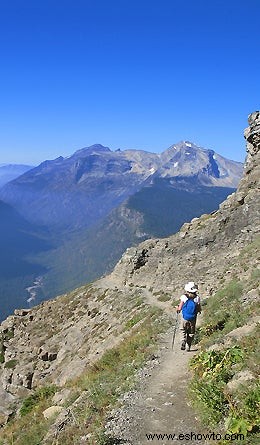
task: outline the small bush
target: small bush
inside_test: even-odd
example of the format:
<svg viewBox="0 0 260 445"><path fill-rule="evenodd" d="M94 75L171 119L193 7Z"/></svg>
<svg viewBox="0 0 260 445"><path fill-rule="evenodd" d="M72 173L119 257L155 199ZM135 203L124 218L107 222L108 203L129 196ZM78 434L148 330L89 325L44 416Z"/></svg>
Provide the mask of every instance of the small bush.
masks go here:
<svg viewBox="0 0 260 445"><path fill-rule="evenodd" d="M230 400L230 404L232 408L229 413L229 415L226 420L226 428L228 433L242 433L245 437L251 432L255 433L259 431L260 419L260 410L259 406L260 394L260 384L255 382L251 387L245 386L241 386L237 392L233 400Z"/></svg>
<svg viewBox="0 0 260 445"><path fill-rule="evenodd" d="M4 363L4 350L3 339L0 338L0 364Z"/></svg>
<svg viewBox="0 0 260 445"><path fill-rule="evenodd" d="M14 336L14 328L9 329L11 328L9 328L7 332L4 336L4 339L7 341L13 338Z"/></svg>
<svg viewBox="0 0 260 445"><path fill-rule="evenodd" d="M192 359L191 363L191 367L194 371L194 376L192 380L190 388L194 405L198 410L203 421L212 427L216 427L218 423L225 424L225 431L230 434L241 433L246 437L250 437L250 439L243 441L243 445L254 443L255 434L257 434L260 422L260 411L259 407L260 391L259 383L253 379L245 385L239 385L232 390L228 389L227 384L240 370L249 369L252 355L257 362L257 355L258 346L257 337L257 327L250 335L243 337L237 345L225 349L214 351L204 351ZM251 372L254 370L257 377L257 368L251 367ZM227 444L224 440L221 444Z"/></svg>
<svg viewBox="0 0 260 445"><path fill-rule="evenodd" d="M142 297L138 297L135 302L134 307L138 307L142 305L144 303L144 299Z"/></svg>
<svg viewBox="0 0 260 445"><path fill-rule="evenodd" d="M54 385L50 385L39 389L36 391L31 395L24 400L20 409L20 412L21 416L24 416L33 410L35 407L37 405L44 400L48 399L49 397L54 395L57 389L58 388Z"/></svg>
<svg viewBox="0 0 260 445"><path fill-rule="evenodd" d="M165 302L171 300L171 297L170 296L166 294L164 294L160 295L157 299L159 300L157 301Z"/></svg>
<svg viewBox="0 0 260 445"><path fill-rule="evenodd" d="M136 324L144 318L144 314L140 313L137 314L126 322L125 327L126 330L131 328L136 325Z"/></svg>
<svg viewBox="0 0 260 445"><path fill-rule="evenodd" d="M15 368L16 364L17 364L17 360L13 359L5 363L4 367L7 369L11 369Z"/></svg>
<svg viewBox="0 0 260 445"><path fill-rule="evenodd" d="M196 356L191 362L191 367L196 373L191 385L191 391L196 394L197 401L197 405L201 413L203 420L208 422L213 426L217 425L220 421L228 412L228 400L224 390L227 382L232 378L235 373L235 365L241 365L243 358L243 353L240 347L235 346L222 351L209 351L203 352Z"/></svg>

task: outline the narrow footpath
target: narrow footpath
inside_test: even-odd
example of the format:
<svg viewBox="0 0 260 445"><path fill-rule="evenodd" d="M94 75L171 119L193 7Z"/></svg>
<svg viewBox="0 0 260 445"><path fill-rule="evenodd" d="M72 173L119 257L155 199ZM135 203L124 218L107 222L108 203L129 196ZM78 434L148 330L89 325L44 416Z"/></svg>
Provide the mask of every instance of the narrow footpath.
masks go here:
<svg viewBox="0 0 260 445"><path fill-rule="evenodd" d="M179 328L177 332L174 345L172 350L173 329L162 338L157 357L150 361L140 373L137 385L134 391L124 396L121 408L111 413L106 427L108 436L112 439L110 444L145 445L150 443L164 445L172 443L186 445L208 445L209 442L204 440L201 435L207 431L200 425L193 409L190 405L187 394L190 377L188 362L196 352L196 345L192 347L190 352L180 350L181 339ZM173 311L173 307L166 304L164 308L166 312ZM149 303L155 304L154 299L150 299Z"/></svg>

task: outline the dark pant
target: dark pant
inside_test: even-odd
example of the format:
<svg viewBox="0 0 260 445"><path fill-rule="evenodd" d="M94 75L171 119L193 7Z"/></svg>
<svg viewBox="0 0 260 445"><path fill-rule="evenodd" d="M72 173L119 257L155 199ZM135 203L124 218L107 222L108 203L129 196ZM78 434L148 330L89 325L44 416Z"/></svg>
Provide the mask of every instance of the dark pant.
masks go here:
<svg viewBox="0 0 260 445"><path fill-rule="evenodd" d="M184 319L182 321L182 341L188 344L189 348L194 338L196 322L196 319L189 321L188 321Z"/></svg>

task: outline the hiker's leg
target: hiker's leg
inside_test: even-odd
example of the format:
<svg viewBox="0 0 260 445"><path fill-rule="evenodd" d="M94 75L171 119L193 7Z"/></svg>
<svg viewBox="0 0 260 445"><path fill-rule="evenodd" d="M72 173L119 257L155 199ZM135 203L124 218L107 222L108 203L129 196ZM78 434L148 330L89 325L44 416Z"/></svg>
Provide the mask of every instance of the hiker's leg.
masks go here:
<svg viewBox="0 0 260 445"><path fill-rule="evenodd" d="M185 350L186 343L187 339L187 321L183 319L182 320L182 328L181 330L182 336L181 349L184 350Z"/></svg>
<svg viewBox="0 0 260 445"><path fill-rule="evenodd" d="M191 320L193 321L189 321L189 323L187 335L187 340L188 348L190 349L193 339L194 339L195 331L196 320Z"/></svg>
<svg viewBox="0 0 260 445"><path fill-rule="evenodd" d="M189 323L187 325L187 349L190 350L191 345L192 341L191 330L191 323L189 320Z"/></svg>

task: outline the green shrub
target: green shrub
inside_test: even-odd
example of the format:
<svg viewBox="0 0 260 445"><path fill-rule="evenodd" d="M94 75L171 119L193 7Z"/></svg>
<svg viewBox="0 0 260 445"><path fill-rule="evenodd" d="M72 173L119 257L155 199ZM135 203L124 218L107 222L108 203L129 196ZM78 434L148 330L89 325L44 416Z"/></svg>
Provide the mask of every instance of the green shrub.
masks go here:
<svg viewBox="0 0 260 445"><path fill-rule="evenodd" d="M12 369L15 368L16 364L18 363L17 360L13 359L5 363L4 367L8 369Z"/></svg>
<svg viewBox="0 0 260 445"><path fill-rule="evenodd" d="M166 294L164 294L160 295L157 299L159 300L157 301L165 302L171 300L171 296L170 296Z"/></svg>
<svg viewBox="0 0 260 445"><path fill-rule="evenodd" d="M230 434L241 433L246 437L249 435L253 438L255 433L257 433L260 422L260 412L259 408L260 392L260 385L253 380L245 386L241 385L231 391L227 389L227 384L237 372L246 367L251 356L257 349L256 338L256 329L250 336L241 340L239 344L219 351L203 351L192 359L190 365L194 372L194 376L190 386L194 405L198 410L203 421L212 427L216 427L220 423L225 422L226 432ZM245 444L250 443L245 440ZM225 440L221 443L225 444Z"/></svg>
<svg viewBox="0 0 260 445"><path fill-rule="evenodd" d="M197 406L203 420L212 426L216 426L220 421L228 412L228 399L225 392L226 383L232 378L236 371L235 365L241 365L243 358L243 353L240 347L236 346L220 351L206 351L199 354L193 358L190 365L194 372L194 377L191 384L191 390L194 395L195 393L196 401L195 405Z"/></svg>
<svg viewBox="0 0 260 445"><path fill-rule="evenodd" d="M215 380L210 378L204 379L203 384L198 378L194 378L191 385L192 398L194 406L198 411L201 417L201 421L210 426L214 427L221 421L222 417L226 414L227 410L227 401L223 391L225 385L220 383L221 382L216 383ZM195 399L193 398L195 393Z"/></svg>
<svg viewBox="0 0 260 445"><path fill-rule="evenodd" d="M142 305L144 303L144 299L142 297L138 297L135 302L134 307L138 307Z"/></svg>
<svg viewBox="0 0 260 445"><path fill-rule="evenodd" d="M0 337L0 364L4 363L4 351L3 338Z"/></svg>
<svg viewBox="0 0 260 445"><path fill-rule="evenodd" d="M14 328L10 328L10 330L9 328L7 332L4 336L4 339L7 341L13 338L14 336Z"/></svg>
<svg viewBox="0 0 260 445"><path fill-rule="evenodd" d="M143 313L139 313L137 314L126 322L125 327L126 330L131 328L144 318L145 315Z"/></svg>
<svg viewBox="0 0 260 445"><path fill-rule="evenodd" d="M259 326L252 325L252 330L245 330L245 336L241 330L241 337L238 341L236 336L225 336L231 331L246 324L251 325L253 317L257 315L259 307L258 303L254 302L244 304L243 297L249 290L257 287L259 280L259 270L255 269L250 272L247 260L256 257L259 240L244 248L238 258L238 265L248 271L243 283L238 279L234 279L222 288L213 296L207 299L207 305L203 311L203 324L197 331L202 351L190 362L194 373L190 387L193 402L205 424L218 428L221 433L238 434L244 435L244 440L238 441L242 445L258 445L259 441L258 437L260 420L259 407L260 393L256 378L259 372L260 353L259 349ZM251 376L249 381L241 385L235 375L241 371L249 371ZM210 350L205 349L214 343L219 345L218 349ZM225 445L231 442L223 440L218 444ZM234 378L234 385L226 385Z"/></svg>
<svg viewBox="0 0 260 445"><path fill-rule="evenodd" d="M242 433L245 437L251 432L255 432L259 431L260 419L260 409L259 405L260 395L260 383L254 383L251 387L241 385L236 394L233 400L230 400L231 409L230 410L229 415L226 420L226 428L228 433Z"/></svg>
<svg viewBox="0 0 260 445"><path fill-rule="evenodd" d="M54 385L50 385L42 388L40 388L37 390L31 395L25 399L24 400L20 409L20 412L21 416L24 416L30 412L41 402L45 400L54 395L57 389L58 388Z"/></svg>

